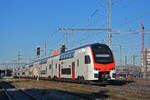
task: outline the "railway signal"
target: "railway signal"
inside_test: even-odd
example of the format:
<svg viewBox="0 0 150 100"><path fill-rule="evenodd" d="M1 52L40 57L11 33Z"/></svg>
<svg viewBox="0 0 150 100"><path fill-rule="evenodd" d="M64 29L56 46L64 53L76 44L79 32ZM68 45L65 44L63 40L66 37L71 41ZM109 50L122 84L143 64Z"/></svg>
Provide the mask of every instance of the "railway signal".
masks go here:
<svg viewBox="0 0 150 100"><path fill-rule="evenodd" d="M40 56L40 47L37 47L36 50L36 54L39 59Z"/></svg>

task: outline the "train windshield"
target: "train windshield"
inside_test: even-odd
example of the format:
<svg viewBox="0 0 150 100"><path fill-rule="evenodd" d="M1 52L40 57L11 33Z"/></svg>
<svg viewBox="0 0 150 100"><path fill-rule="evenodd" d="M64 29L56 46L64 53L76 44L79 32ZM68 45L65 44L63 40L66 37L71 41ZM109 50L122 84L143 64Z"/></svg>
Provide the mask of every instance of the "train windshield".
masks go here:
<svg viewBox="0 0 150 100"><path fill-rule="evenodd" d="M92 48L93 53L94 57L95 63L106 64L112 63L113 62L113 58L112 53L108 46L104 44L96 44L91 46Z"/></svg>

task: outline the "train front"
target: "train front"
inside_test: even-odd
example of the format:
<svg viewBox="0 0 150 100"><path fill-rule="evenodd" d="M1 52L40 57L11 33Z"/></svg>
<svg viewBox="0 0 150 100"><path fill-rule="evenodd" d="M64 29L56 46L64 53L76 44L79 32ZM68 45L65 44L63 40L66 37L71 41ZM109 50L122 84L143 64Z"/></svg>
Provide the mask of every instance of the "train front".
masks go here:
<svg viewBox="0 0 150 100"><path fill-rule="evenodd" d="M98 71L98 74L93 75L99 79L99 80L106 79L111 79L111 70L112 72L115 68L115 62L114 57L112 52L108 46L104 44L102 44L96 43L98 44L91 45L92 56L93 64L94 62L94 67L95 71Z"/></svg>

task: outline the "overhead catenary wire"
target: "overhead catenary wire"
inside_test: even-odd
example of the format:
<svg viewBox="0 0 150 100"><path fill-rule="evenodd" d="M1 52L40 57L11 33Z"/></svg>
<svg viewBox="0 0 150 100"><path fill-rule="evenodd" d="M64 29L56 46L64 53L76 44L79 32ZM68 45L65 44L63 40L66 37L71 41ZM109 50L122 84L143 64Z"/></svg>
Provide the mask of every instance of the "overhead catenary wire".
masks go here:
<svg viewBox="0 0 150 100"><path fill-rule="evenodd" d="M147 12L143 14L138 16L134 16L134 17L130 19L125 21L125 22L115 26L112 26L113 29L116 28L122 27L136 21L138 21L138 20L143 18L146 17L150 16L150 12Z"/></svg>

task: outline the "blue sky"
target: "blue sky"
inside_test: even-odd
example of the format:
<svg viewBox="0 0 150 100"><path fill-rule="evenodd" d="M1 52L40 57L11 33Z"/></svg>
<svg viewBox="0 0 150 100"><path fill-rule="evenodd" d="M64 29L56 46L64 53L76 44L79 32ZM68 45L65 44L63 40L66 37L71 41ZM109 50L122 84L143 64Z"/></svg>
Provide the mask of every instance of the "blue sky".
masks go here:
<svg viewBox="0 0 150 100"><path fill-rule="evenodd" d="M102 28L107 28L107 0L0 0L0 59L0 63L7 60L16 59L18 51L20 51L23 57L35 57L33 49L37 46L41 46L42 50L44 47L44 43L46 40L48 49L58 49L60 45L65 41L64 35L65 35L63 31L57 31L57 27L79 27ZM149 22L150 16L150 5L149 7L150 1L148 0L112 0L111 9L111 26L113 30L140 30L140 21L142 21L145 26L145 29L149 30L150 26ZM123 55L129 55L129 57L132 55L139 55L139 51L141 50L141 34L134 34L136 35L128 34L113 34L113 49L116 56L117 62L119 57L119 45L121 44L123 48L122 49ZM107 43L107 32L103 31L102 32L96 31L89 31L91 32L85 31L76 31L76 39L77 43L76 43L75 47L89 43L100 42L103 40ZM146 34L145 37L145 46L148 47L150 46L150 35ZM72 48L73 36L72 32L69 32L69 47ZM94 10L96 12L93 16Z"/></svg>

